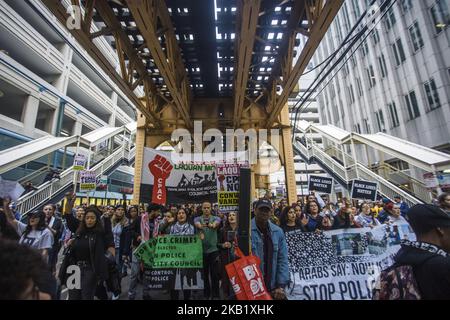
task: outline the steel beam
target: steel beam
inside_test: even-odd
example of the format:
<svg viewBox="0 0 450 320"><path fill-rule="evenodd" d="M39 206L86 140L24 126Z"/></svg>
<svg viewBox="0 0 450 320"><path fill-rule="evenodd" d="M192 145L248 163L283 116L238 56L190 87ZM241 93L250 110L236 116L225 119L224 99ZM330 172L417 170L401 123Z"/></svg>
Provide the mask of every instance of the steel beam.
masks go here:
<svg viewBox="0 0 450 320"><path fill-rule="evenodd" d="M187 127L191 129L192 125L190 117L191 89L181 54L175 35L174 30L165 1L161 0L150 0L146 1L136 0L126 0L128 8L133 16L134 20L144 39L155 63L167 86L174 101L175 108L179 112ZM162 47L159 37L164 37L165 48Z"/></svg>
<svg viewBox="0 0 450 320"><path fill-rule="evenodd" d="M236 59L235 67L234 90L234 104L233 123L235 128L239 127L242 117L250 68L255 38L259 15L261 0L238 0L238 11L236 37L235 43L236 51L235 55Z"/></svg>
<svg viewBox="0 0 450 320"><path fill-rule="evenodd" d="M114 66L113 67L101 51L92 41L90 33L86 33L81 27L68 30L71 34L80 44L94 60L107 75L109 75L114 82L119 88L149 120L153 123L155 127L160 127L161 123L156 114L146 108L145 106L129 87L129 83L117 73ZM49 9L62 25L67 26L67 21L69 21L70 15L68 14L66 9L59 0L43 0L44 5ZM106 0L98 0L94 3L97 5L102 2L106 3Z"/></svg>
<svg viewBox="0 0 450 320"><path fill-rule="evenodd" d="M307 11L313 24L310 27L310 33L311 35L301 53L301 54L294 67L286 69L285 75L281 84L283 90L281 94L279 95L272 90L269 95L268 101L272 103L272 107L269 107L270 113L267 123L267 127L271 127L278 117L282 109L287 102L289 96L294 89L312 57L328 29L341 7L344 0L328 0L322 8L320 8L323 1L319 0L315 0L313 4L308 7Z"/></svg>

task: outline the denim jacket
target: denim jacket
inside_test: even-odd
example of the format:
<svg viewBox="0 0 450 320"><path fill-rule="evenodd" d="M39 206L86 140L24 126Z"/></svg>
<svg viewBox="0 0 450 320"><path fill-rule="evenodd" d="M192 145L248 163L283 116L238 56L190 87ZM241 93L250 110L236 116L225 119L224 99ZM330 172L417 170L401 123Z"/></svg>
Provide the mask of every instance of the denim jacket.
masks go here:
<svg viewBox="0 0 450 320"><path fill-rule="evenodd" d="M284 233L282 229L269 221L269 228L274 248L273 249L273 263L272 268L271 283L269 287L273 290L278 287L284 287L288 285L290 281L290 277L288 265L288 256L287 245ZM264 244L261 233L258 229L256 225L255 219L252 219L251 226L251 238L252 254L260 258L261 262L260 269L264 274L264 253L263 244Z"/></svg>

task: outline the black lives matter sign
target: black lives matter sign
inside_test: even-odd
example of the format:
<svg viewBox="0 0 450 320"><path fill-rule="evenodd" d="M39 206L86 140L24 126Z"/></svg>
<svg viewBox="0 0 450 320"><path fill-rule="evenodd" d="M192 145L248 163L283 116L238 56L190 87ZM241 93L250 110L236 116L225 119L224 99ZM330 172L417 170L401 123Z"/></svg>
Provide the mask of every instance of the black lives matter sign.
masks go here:
<svg viewBox="0 0 450 320"><path fill-rule="evenodd" d="M309 191L317 191L317 192L330 194L332 193L333 179L331 178L310 175L309 177L309 181L308 185Z"/></svg>
<svg viewBox="0 0 450 320"><path fill-rule="evenodd" d="M351 194L351 198L353 199L357 199L374 201L376 200L378 183L374 182L370 182L361 180L353 180Z"/></svg>

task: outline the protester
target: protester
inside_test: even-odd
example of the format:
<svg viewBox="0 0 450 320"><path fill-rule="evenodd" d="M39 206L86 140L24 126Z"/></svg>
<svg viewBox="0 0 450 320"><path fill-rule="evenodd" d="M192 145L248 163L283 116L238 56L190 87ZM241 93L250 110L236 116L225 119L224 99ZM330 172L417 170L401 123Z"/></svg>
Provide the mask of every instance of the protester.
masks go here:
<svg viewBox="0 0 450 320"><path fill-rule="evenodd" d="M96 289L99 282L107 280L109 275L106 255L108 254L114 257L115 253L113 237L106 231L101 221L101 212L94 206L86 208L86 212L76 232L75 237L65 257L68 261L62 263L66 268L60 268L60 279L62 284L66 284L67 277L67 266L74 264L81 268L81 289L69 289L69 300L93 300Z"/></svg>
<svg viewBox="0 0 450 320"><path fill-rule="evenodd" d="M275 300L286 299L286 295L284 291L285 286L289 283L290 279L288 264L287 247L286 240L282 229L269 221L272 206L271 202L265 199L260 199L255 206L255 217L251 222L251 239L252 253L261 259L261 263L260 267L263 274L266 287L269 291Z"/></svg>
<svg viewBox="0 0 450 320"><path fill-rule="evenodd" d="M112 231L114 239L115 249L116 254L115 256L116 260L116 264L117 270L120 276L123 277L127 275L126 266L124 269L123 258L130 251L126 249L126 235L123 231L124 228L128 226L128 220L125 216L125 209L123 205L117 205L113 216L111 220Z"/></svg>
<svg viewBox="0 0 450 320"><path fill-rule="evenodd" d="M234 299L234 293L230 285L227 273L226 274L225 266L230 263L236 260L237 258L235 255L235 248L238 246L237 237L238 228L237 213L233 211L228 213L228 216L223 228L220 229L219 234L219 241L218 245L220 249L221 273L221 285L223 294L225 298L230 299Z"/></svg>
<svg viewBox="0 0 450 320"><path fill-rule="evenodd" d="M219 250L217 246L218 240L217 235L217 231L220 225L220 219L216 216L211 215L211 203L207 202L204 202L201 207L202 215L194 219L194 225L199 231L203 246L204 283L204 295L205 299L220 299L219 290Z"/></svg>
<svg viewBox="0 0 450 320"><path fill-rule="evenodd" d="M356 224L357 225L361 227L368 227L372 228L376 226L380 225L380 222L375 218L373 213L371 213L371 209L369 203L365 202L363 202L360 206L359 212L360 211L359 215L355 216L354 220Z"/></svg>
<svg viewBox="0 0 450 320"><path fill-rule="evenodd" d="M63 223L61 218L55 216L56 209L56 205L51 204L47 204L43 209L45 216L46 224L48 228L51 232L54 240L52 248L49 251L49 264L51 272L54 273L56 272L56 265L58 257L59 252L61 248L61 238L63 231Z"/></svg>
<svg viewBox="0 0 450 320"><path fill-rule="evenodd" d="M398 195L394 197L394 204L400 205L399 206L402 218L403 217L405 217L409 209L409 208L408 204L403 201L399 195Z"/></svg>
<svg viewBox="0 0 450 320"><path fill-rule="evenodd" d="M308 201L306 205L305 204L305 209L306 213L301 217L301 222L306 232L315 232L321 230L330 230L332 227L332 223L328 217L322 217L320 214L320 208L316 201Z"/></svg>
<svg viewBox="0 0 450 320"><path fill-rule="evenodd" d="M127 255L125 250L123 254L127 256L131 256L130 262L131 270L129 287L128 294L128 300L134 300L136 296L136 290L140 273L140 262L134 254L134 250L139 246L141 241L140 222L140 217L138 213L139 208L137 206L133 206L129 208L128 213L129 224L125 228L124 232L126 236L126 240L125 249L130 251Z"/></svg>
<svg viewBox="0 0 450 320"><path fill-rule="evenodd" d="M450 216L438 207L428 204L420 204L412 207L407 214L408 221L417 236L417 242L403 241L400 249L394 259L394 266L381 273L380 280L375 289L374 299L394 299L409 300L413 299L436 300L448 300L450 296Z"/></svg>
<svg viewBox="0 0 450 320"><path fill-rule="evenodd" d="M438 200L438 204L440 208L449 214L450 214L450 193L443 193L439 195Z"/></svg>
<svg viewBox="0 0 450 320"><path fill-rule="evenodd" d="M393 214L393 211L394 203L388 200L384 200L383 202L385 203L383 207L383 210L379 213L378 218L379 222L383 224L389 219L389 216Z"/></svg>
<svg viewBox="0 0 450 320"><path fill-rule="evenodd" d="M0 208L0 240L13 240L18 241L20 238L12 224L9 223L3 208Z"/></svg>
<svg viewBox="0 0 450 320"><path fill-rule="evenodd" d="M401 214L400 204L393 204L392 209L387 211L388 213L388 218L386 221L387 224L396 224L407 223L407 221Z"/></svg>
<svg viewBox="0 0 450 320"><path fill-rule="evenodd" d="M355 216L354 216L352 207L347 202L346 206L342 207L339 211L335 218L334 224L333 225L333 229L339 229L356 228L360 227L359 225L355 223Z"/></svg>
<svg viewBox="0 0 450 320"><path fill-rule="evenodd" d="M38 189L33 185L34 184L30 181L28 181L24 183L23 187L25 191L23 192L21 196L25 195L26 194L34 191Z"/></svg>
<svg viewBox="0 0 450 320"><path fill-rule="evenodd" d="M298 230L304 231L304 229L301 223L297 218L297 216L294 208L290 206L286 206L280 216L280 226L286 234L286 232L288 232Z"/></svg>
<svg viewBox="0 0 450 320"><path fill-rule="evenodd" d="M53 237L51 231L47 228L45 220L45 213L42 211L33 211L28 214L28 223L26 224L16 220L9 208L10 199L4 199L3 201L5 214L9 223L13 225L20 237L19 243L31 247L40 251L44 261L48 263L49 250L53 247Z"/></svg>
<svg viewBox="0 0 450 320"><path fill-rule="evenodd" d="M56 299L56 281L52 276L46 264L42 259L42 256L35 250L27 246L18 244L17 242L4 239L0 239L0 270L3 270L0 273L0 300L47 300Z"/></svg>
<svg viewBox="0 0 450 320"><path fill-rule="evenodd" d="M184 209L180 208L177 213L176 218L176 222L170 225L168 229L169 229L168 234L173 235L177 235L181 236L186 235L195 235L195 229L193 225L188 222L186 213ZM171 290L170 294L171 300L179 300L179 290ZM183 296L184 300L190 300L191 294L191 290L180 290L183 291ZM181 270L181 276L183 276L183 270Z"/></svg>

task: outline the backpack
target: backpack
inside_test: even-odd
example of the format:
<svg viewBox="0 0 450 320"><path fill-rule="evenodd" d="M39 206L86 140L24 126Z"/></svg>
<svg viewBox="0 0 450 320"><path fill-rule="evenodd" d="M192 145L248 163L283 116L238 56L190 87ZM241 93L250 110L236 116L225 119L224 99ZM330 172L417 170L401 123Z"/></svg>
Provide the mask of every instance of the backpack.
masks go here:
<svg viewBox="0 0 450 320"><path fill-rule="evenodd" d="M412 265L394 265L389 268L381 272L380 276L373 291L373 300L421 300L421 294L416 280L414 274Z"/></svg>

